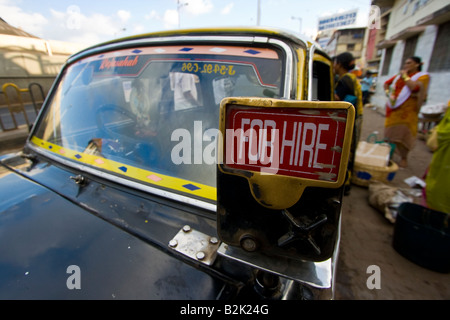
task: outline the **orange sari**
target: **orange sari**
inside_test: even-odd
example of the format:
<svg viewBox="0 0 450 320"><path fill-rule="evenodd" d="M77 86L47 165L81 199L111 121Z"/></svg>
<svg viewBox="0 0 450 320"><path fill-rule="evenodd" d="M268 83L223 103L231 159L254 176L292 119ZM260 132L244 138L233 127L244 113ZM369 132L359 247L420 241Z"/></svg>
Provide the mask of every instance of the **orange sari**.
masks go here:
<svg viewBox="0 0 450 320"><path fill-rule="evenodd" d="M411 91L409 88L403 89L406 85L404 81L401 77L396 76L386 81L386 84L393 87L391 91L391 100L386 107L385 132L385 137L395 143L401 143L409 150L413 147L417 133L418 120L418 116L422 103L425 99L429 81L429 75L425 73L417 74L418 73L411 75L411 79L416 75L417 80L413 81L420 81L420 85L419 85ZM404 101L399 105L394 105L397 99L401 98L402 95Z"/></svg>

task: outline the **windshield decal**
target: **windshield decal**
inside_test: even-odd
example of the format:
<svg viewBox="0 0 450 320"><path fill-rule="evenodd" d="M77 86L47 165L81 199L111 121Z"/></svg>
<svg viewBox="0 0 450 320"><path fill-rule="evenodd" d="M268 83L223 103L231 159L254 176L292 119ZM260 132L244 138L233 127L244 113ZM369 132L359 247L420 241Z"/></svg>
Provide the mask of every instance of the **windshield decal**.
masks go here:
<svg viewBox="0 0 450 320"><path fill-rule="evenodd" d="M225 76L232 76L236 74L235 66L247 66L252 68L255 74L260 85L266 87L277 88L277 84L268 84L264 83L260 73L257 67L254 63L248 62L235 61L217 60L199 60L199 63L195 58L191 61L182 63L181 68L181 72L189 73L206 74L213 74Z"/></svg>
<svg viewBox="0 0 450 320"><path fill-rule="evenodd" d="M106 59L113 59L119 56L132 56L147 55L170 54L185 54L189 55L204 54L202 55L208 54L213 55L217 54L231 56L248 57L270 59L279 59L278 53L275 50L266 48L258 48L258 49L246 47L223 46L219 47L215 46L194 46L190 47L176 46L164 46L162 47L134 48L115 51L107 53L103 53L99 55L88 58L91 61Z"/></svg>
<svg viewBox="0 0 450 320"><path fill-rule="evenodd" d="M124 57L121 56L114 59L103 59L100 64L98 61L91 62L94 68L94 76L98 77L107 76L107 77L111 76L111 71L113 71L116 76L138 77L147 66L155 62L167 62L180 63L180 71L184 73L211 74L226 76L234 76L236 72L235 66L246 66L251 67L257 78L260 85L267 87L276 88L277 84L272 84L264 83L258 68L254 63L250 62L234 60L208 59L199 59L175 58L167 59L143 57L143 59L138 60L138 56L132 57L128 56Z"/></svg>
<svg viewBox="0 0 450 320"><path fill-rule="evenodd" d="M199 183L157 173L111 160L103 158L99 156L68 149L33 136L31 142L37 146L63 157L91 166L109 171L123 176L141 181L156 186L169 189L214 201L217 201L216 192L216 188Z"/></svg>
<svg viewBox="0 0 450 320"><path fill-rule="evenodd" d="M216 74L227 75L231 75L229 76L235 75L236 72L233 65L220 64L214 63L215 64L209 63L186 62L182 64L181 72L205 73L212 74L212 73Z"/></svg>
<svg viewBox="0 0 450 320"><path fill-rule="evenodd" d="M138 62L138 56L133 57L135 58L129 58L131 57L127 56L123 59L119 60L109 59L103 59L99 69L101 70L104 69L109 69L117 67L135 67Z"/></svg>
<svg viewBox="0 0 450 320"><path fill-rule="evenodd" d="M225 76L234 76L236 71L233 65L249 66L252 67L261 85L271 87L276 87L276 85L264 81L259 69L255 63L260 60L276 60L280 59L279 54L275 50L267 48L255 48L235 46L215 46L195 45L190 47L180 46L148 47L142 48L133 48L103 53L82 59L74 64L87 63L92 69L92 75L95 77L110 77L112 73L116 76L138 77L152 62L177 62L184 64L179 66L183 72L187 72L207 74L213 74ZM221 55L222 59L217 59L217 55ZM238 59L233 61L232 56Z"/></svg>

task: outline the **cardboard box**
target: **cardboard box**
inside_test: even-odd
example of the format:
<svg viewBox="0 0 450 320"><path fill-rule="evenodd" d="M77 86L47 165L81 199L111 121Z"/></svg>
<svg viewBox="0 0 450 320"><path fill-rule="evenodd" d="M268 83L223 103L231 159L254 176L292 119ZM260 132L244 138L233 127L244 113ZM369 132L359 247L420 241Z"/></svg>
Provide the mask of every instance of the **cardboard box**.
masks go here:
<svg viewBox="0 0 450 320"><path fill-rule="evenodd" d="M389 144L373 143L366 142L364 141L360 141L357 148L355 158L355 162L364 165L374 166L381 167L386 167L389 165L390 155L391 148Z"/></svg>

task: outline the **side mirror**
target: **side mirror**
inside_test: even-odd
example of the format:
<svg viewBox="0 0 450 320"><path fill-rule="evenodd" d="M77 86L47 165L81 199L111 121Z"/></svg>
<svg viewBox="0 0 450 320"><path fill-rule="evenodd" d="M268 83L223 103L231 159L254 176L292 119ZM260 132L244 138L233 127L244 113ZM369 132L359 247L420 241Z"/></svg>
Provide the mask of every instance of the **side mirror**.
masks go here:
<svg viewBox="0 0 450 320"><path fill-rule="evenodd" d="M267 255L285 256L315 261L322 261L331 257L338 237L341 203L353 131L355 113L353 105L346 102L327 102L295 101L254 98L226 98L221 102L220 130L223 138L219 146L217 178L218 203L217 208L218 234L222 241L229 245L237 247L249 252L262 252Z"/></svg>

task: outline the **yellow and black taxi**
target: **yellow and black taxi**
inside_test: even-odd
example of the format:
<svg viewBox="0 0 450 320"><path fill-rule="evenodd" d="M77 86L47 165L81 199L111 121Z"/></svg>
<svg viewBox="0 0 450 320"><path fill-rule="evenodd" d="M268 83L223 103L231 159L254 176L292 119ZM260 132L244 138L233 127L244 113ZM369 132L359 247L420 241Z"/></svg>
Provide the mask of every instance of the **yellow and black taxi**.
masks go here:
<svg viewBox="0 0 450 320"><path fill-rule="evenodd" d="M113 41L91 47L70 57L58 76L31 131L22 152L1 157L1 165L9 170L0 180L0 299L239 299L333 299L336 260L338 255L342 197L355 114L353 106L345 102L333 102L332 60L313 42L286 32L258 28L181 30L147 34Z"/></svg>

